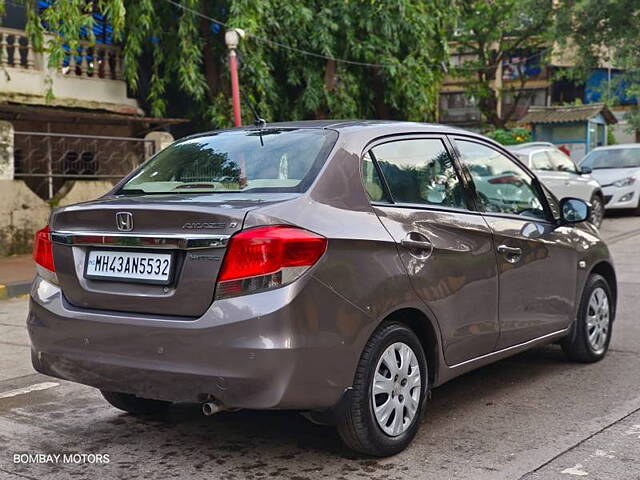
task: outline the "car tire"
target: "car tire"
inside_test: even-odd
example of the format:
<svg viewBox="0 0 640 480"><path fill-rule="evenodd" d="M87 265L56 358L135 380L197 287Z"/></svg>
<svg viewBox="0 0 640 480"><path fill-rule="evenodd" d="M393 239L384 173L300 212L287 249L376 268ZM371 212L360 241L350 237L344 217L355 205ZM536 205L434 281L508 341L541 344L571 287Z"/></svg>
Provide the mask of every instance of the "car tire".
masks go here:
<svg viewBox="0 0 640 480"><path fill-rule="evenodd" d="M605 209L603 197L598 194L594 194L591 198L590 202L591 204L591 212L589 220L596 228L600 228L604 218L605 213Z"/></svg>
<svg viewBox="0 0 640 480"><path fill-rule="evenodd" d="M361 453L378 457L384 457L396 454L406 448L413 439L419 428L425 406L428 387L428 374L426 358L421 343L413 331L403 324L395 322L381 325L374 333L366 344L356 370L350 402L337 426L339 434L347 446ZM374 380L377 372L380 376L375 388L378 394L374 394ZM374 404L379 406L374 412ZM416 375L419 375L417 387ZM402 412L400 417L396 412Z"/></svg>
<svg viewBox="0 0 640 480"><path fill-rule="evenodd" d="M584 363L591 363L601 360L606 354L611 338L613 322L615 313L611 289L605 278L594 273L588 279L582 295L577 317L569 336L562 341L561 346L566 355L572 360Z"/></svg>
<svg viewBox="0 0 640 480"><path fill-rule="evenodd" d="M141 398L131 394L130 394L100 390L106 401L116 408L134 415L156 415L165 412L172 403L165 401Z"/></svg>

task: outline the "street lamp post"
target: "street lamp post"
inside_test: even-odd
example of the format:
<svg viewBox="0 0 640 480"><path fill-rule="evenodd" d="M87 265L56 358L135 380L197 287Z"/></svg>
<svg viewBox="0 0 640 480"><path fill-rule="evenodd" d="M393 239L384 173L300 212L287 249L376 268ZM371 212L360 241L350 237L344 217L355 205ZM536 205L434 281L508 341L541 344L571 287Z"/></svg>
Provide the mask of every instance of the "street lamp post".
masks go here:
<svg viewBox="0 0 640 480"><path fill-rule="evenodd" d="M237 66L237 55L236 50L240 39L244 37L244 31L241 29L232 29L225 32L225 42L229 50L229 63L231 82L234 125L237 127L241 126L241 110L239 84Z"/></svg>

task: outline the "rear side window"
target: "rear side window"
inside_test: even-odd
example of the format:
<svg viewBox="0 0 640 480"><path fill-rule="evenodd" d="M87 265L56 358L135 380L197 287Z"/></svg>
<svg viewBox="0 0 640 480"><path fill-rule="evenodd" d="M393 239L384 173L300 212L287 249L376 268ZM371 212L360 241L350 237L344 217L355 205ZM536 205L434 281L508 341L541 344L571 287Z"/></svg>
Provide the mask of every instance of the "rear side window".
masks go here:
<svg viewBox="0 0 640 480"><path fill-rule="evenodd" d="M371 150L371 156L376 160L387 183L394 202L433 205L465 209L464 191L453 165L452 160L443 143L440 139L411 139L391 142L378 145Z"/></svg>
<svg viewBox="0 0 640 480"><path fill-rule="evenodd" d="M195 137L174 143L145 163L137 174L121 187L120 193L208 193L253 192L303 192L309 187L325 161L338 136L336 131L321 129L284 129L268 128L261 130L233 130Z"/></svg>
<svg viewBox="0 0 640 480"><path fill-rule="evenodd" d="M369 153L368 153L363 157L362 168L362 178L366 193L371 201L381 202L388 202L389 200L384 189L382 182Z"/></svg>

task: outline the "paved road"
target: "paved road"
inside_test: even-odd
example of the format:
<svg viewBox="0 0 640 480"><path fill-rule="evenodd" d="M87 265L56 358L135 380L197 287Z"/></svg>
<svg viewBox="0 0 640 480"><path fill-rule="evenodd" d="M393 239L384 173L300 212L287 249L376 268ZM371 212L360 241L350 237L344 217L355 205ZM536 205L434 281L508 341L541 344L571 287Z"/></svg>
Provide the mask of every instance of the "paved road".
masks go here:
<svg viewBox="0 0 640 480"><path fill-rule="evenodd" d="M610 242L619 273L620 302L617 322L609 356L594 366L567 363L557 345L540 348L467 374L435 390L425 422L413 445L405 452L390 459L376 460L359 457L344 449L333 429L312 425L296 414L284 412L236 412L203 417L196 406L178 406L163 420L141 420L122 414L108 406L93 389L34 374L29 364L28 341L24 326L26 300L0 301L0 479L129 478L259 479L280 478L300 480L328 478L423 479L570 479L576 477L591 479L640 479L640 325L637 312L640 306L640 218L622 216L606 220L603 231ZM85 454L109 454L109 464L73 459L80 463L55 464L51 463L31 464L13 463L16 453Z"/></svg>

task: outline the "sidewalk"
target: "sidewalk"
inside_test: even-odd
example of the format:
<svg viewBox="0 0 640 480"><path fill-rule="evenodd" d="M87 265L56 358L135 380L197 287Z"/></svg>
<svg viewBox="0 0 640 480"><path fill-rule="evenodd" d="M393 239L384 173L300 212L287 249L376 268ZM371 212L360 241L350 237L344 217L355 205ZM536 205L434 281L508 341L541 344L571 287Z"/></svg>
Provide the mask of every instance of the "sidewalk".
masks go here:
<svg viewBox="0 0 640 480"><path fill-rule="evenodd" d="M35 274L35 265L30 254L24 255L17 255L6 257L0 257L0 299L4 298L20 296L28 293L31 282Z"/></svg>

